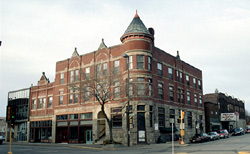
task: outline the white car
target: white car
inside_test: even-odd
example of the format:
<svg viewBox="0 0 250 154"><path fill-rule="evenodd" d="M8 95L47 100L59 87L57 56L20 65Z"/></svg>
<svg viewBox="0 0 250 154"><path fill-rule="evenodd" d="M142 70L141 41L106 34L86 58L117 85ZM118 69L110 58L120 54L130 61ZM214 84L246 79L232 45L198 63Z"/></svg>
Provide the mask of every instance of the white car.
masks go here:
<svg viewBox="0 0 250 154"><path fill-rule="evenodd" d="M208 135L210 136L210 140L213 140L220 139L220 135L216 132L209 132Z"/></svg>

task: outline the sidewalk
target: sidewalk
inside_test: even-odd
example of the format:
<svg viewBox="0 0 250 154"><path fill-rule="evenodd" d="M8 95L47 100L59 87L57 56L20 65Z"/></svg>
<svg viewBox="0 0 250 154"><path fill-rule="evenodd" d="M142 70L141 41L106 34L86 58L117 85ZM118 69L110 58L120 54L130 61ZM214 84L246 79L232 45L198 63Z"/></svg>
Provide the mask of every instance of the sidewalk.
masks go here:
<svg viewBox="0 0 250 154"><path fill-rule="evenodd" d="M160 148L171 148L172 146L172 142L163 143L157 144L141 144L133 145L129 147L125 146L126 145L114 144L116 145L112 144L103 145L99 144L80 144L82 143L77 144L59 143L36 143L18 142L12 142L12 145L16 145L39 146L65 146L75 148L93 149L98 150L102 150L106 149L107 150L124 149L143 149ZM178 141L175 141L174 144L175 147L183 147L188 146L188 144L180 145ZM5 142L2 144L9 144L9 142Z"/></svg>

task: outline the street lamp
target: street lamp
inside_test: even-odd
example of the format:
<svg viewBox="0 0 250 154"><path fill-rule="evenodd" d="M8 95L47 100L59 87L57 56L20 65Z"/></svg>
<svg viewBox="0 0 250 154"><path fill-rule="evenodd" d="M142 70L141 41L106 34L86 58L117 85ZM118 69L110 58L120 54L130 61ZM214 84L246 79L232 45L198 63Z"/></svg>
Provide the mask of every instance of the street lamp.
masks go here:
<svg viewBox="0 0 250 154"><path fill-rule="evenodd" d="M129 121L129 107L130 109L129 100L130 100L129 95L129 56L127 54L123 54L122 57L127 59L127 63L126 64L128 73L127 84L127 100L128 98L127 103L128 101L127 106L127 110L126 108L127 116L127 144L129 148L130 144L130 128L129 124L130 126Z"/></svg>

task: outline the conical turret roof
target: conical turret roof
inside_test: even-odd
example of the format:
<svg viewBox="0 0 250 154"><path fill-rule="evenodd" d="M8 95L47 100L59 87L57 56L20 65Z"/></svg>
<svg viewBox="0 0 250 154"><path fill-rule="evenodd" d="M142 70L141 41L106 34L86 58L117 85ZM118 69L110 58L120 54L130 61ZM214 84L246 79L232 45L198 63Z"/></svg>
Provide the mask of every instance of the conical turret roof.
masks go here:
<svg viewBox="0 0 250 154"><path fill-rule="evenodd" d="M151 35L150 33L140 18L137 13L137 10L136 13L132 21L124 33L121 38L121 40L127 36L131 34L140 34Z"/></svg>

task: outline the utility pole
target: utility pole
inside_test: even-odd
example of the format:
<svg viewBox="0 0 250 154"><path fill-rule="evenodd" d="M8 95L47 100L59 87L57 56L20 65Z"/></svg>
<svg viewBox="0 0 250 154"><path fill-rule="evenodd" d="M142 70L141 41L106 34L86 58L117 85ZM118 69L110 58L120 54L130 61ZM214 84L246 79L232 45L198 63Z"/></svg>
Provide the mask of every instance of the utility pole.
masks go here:
<svg viewBox="0 0 250 154"><path fill-rule="evenodd" d="M129 56L127 54L123 54L123 57L126 58L127 62L126 66L127 66L128 75L127 82L127 106L126 110L127 114L127 145L129 148L130 144L130 129L129 114L130 106L129 101L130 97L129 99L129 78L130 80L129 71Z"/></svg>

